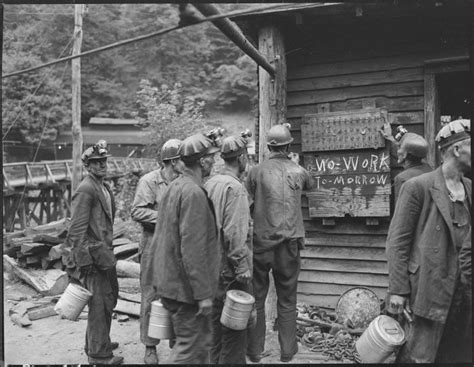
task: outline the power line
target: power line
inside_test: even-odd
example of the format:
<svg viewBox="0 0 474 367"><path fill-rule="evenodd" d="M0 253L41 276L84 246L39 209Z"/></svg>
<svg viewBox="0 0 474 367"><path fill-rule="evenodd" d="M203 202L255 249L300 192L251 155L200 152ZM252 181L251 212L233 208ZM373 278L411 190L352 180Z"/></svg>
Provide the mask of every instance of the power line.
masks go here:
<svg viewBox="0 0 474 367"><path fill-rule="evenodd" d="M3 135L2 140L3 141L9 133L24 111L26 106L32 97L36 96L35 95L43 84L46 79L50 74L52 72L53 68L49 70L48 70L46 74L45 74L37 87L34 92L29 95L15 118L8 128L5 134ZM62 51L61 50L60 56L63 55L74 39L76 35L73 35ZM64 78L64 71L63 74L62 78Z"/></svg>
<svg viewBox="0 0 474 367"><path fill-rule="evenodd" d="M166 34L172 31L198 24L224 18L246 15L251 15L263 13L265 11L288 7L288 4L280 4L271 6L259 8L251 10L237 11L229 12L229 13L212 16L197 20L193 23L174 26L144 35L121 41L84 52L79 54L66 57L55 60L38 66L7 74L2 75L2 79L22 74L67 61L80 57L86 56L128 44L148 39L154 37Z"/></svg>

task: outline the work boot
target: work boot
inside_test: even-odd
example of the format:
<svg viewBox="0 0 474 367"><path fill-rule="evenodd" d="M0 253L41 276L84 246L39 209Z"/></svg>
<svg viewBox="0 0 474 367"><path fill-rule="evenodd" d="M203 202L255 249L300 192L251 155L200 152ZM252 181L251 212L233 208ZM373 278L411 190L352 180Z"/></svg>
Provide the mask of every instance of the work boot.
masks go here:
<svg viewBox="0 0 474 367"><path fill-rule="evenodd" d="M117 349L119 347L119 343L117 342L111 342L111 346L112 350Z"/></svg>
<svg viewBox="0 0 474 367"><path fill-rule="evenodd" d="M124 358L119 356L111 356L113 357L105 358L97 358L89 357L89 364L114 365L119 365L123 363Z"/></svg>
<svg viewBox="0 0 474 367"><path fill-rule="evenodd" d="M158 358L155 346L146 346L146 349L144 359L145 364L158 364Z"/></svg>
<svg viewBox="0 0 474 367"><path fill-rule="evenodd" d="M293 358L296 353L298 353L298 347L297 345L296 350L293 354L287 355L281 355L281 359L280 357L281 362L290 362Z"/></svg>

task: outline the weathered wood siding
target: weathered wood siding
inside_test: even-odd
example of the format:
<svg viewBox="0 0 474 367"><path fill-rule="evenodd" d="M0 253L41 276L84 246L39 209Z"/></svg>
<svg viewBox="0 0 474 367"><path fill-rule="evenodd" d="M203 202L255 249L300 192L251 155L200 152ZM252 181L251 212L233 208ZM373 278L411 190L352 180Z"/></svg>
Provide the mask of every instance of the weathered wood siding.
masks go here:
<svg viewBox="0 0 474 367"><path fill-rule="evenodd" d="M287 116L295 139L291 150L301 153L301 123L304 115L325 112L352 110L367 107L387 109L391 125L405 124L409 131L424 134L424 60L468 54L468 28L464 22L418 19L412 21L383 19L377 22L344 25L305 26L298 30L285 32L285 41L287 56ZM308 213L308 200L304 194L302 202L306 231L306 249L302 251L302 261L298 292L298 301L334 308L339 297L345 290L357 286L368 286L383 299L388 284L385 251L385 241L390 217L381 219L378 226L368 226L364 218L337 218L335 226L323 226L321 218L311 219ZM392 159L392 178L400 171Z"/></svg>

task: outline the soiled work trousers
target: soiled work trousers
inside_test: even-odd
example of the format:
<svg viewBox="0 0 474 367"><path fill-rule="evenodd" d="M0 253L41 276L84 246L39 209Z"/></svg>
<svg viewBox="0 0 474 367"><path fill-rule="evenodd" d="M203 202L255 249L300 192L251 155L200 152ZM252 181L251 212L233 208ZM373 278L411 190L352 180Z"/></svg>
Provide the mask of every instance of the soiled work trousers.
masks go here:
<svg viewBox="0 0 474 367"><path fill-rule="evenodd" d="M166 298L162 298L161 300L164 307L170 312L174 331L176 339L176 343L171 352L169 364L208 364L212 338L211 331L211 316L197 315L198 309L198 305L184 303Z"/></svg>
<svg viewBox="0 0 474 367"><path fill-rule="evenodd" d="M221 324L220 320L225 301L225 292L229 289L239 289L249 293L249 287L234 281L228 289L228 287L230 280L225 280L221 277L216 297L213 302L212 325L212 335L211 364L246 364L246 358L245 358L247 343L247 329L241 330L233 330Z"/></svg>
<svg viewBox="0 0 474 367"><path fill-rule="evenodd" d="M99 271L95 269L84 278L84 286L93 294L88 304L88 318L85 341L85 351L89 357L98 358L108 358L113 355L111 345L110 332L113 310L116 305L118 296L118 282L115 268L105 271Z"/></svg>
<svg viewBox="0 0 474 367"><path fill-rule="evenodd" d="M397 357L397 363L472 363L472 302L466 293L466 289L458 283L453 298L446 322L444 323L434 321L414 315L414 323L408 326L407 341L400 350Z"/></svg>
<svg viewBox="0 0 474 367"><path fill-rule="evenodd" d="M248 332L248 340L247 354L255 356L261 354L264 350L266 326L265 309L265 301L269 287L269 271L272 270L277 296L278 338L281 351L281 356L286 357L293 356L297 350L296 327L296 311L297 281L300 269L300 245L301 239L287 240L270 250L260 253L254 253L253 260L253 290L256 301L257 315L257 323L256 327Z"/></svg>

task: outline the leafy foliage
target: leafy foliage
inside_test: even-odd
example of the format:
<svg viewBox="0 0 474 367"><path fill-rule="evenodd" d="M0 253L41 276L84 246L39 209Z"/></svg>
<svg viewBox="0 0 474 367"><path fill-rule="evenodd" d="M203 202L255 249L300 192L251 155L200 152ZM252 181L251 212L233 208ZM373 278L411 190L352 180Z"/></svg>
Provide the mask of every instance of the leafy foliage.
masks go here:
<svg viewBox="0 0 474 367"><path fill-rule="evenodd" d="M132 114L139 124L147 133L148 152L157 156L164 142L171 138L182 139L194 133L205 130L207 126L203 118L203 110L205 103L192 96L185 94L181 83L176 83L171 87L165 84L155 88L147 79L140 82L140 88L137 94L137 110L139 111Z"/></svg>
<svg viewBox="0 0 474 367"><path fill-rule="evenodd" d="M164 35L81 58L81 69L82 123L87 124L91 117L131 118L136 106L135 96L138 90L145 92L140 82L143 78L153 85L168 85L170 91L178 90L181 97L186 90L187 103L205 102L207 109L224 108L228 111L247 110L256 102L256 65L249 58L209 22L181 29ZM3 74L54 60L71 52L74 23L74 6L70 4L4 4L4 17ZM3 80L3 121L4 131L14 120L16 125L8 133L19 135L22 141L37 141L45 122L48 117L48 138L53 139L57 131L70 123L70 96L71 92L70 67L68 63ZM84 15L82 52L123 40L177 25L179 21L178 4L147 3L143 4L88 4ZM190 117L181 116L182 110L173 111L174 103L169 103L164 118L170 121ZM220 4L223 12L251 6L248 4ZM24 104L29 105L20 118L15 121L15 111ZM29 96L45 78L34 99ZM151 121L157 121L157 117L150 116ZM167 137L166 129L162 135Z"/></svg>

